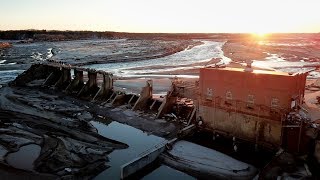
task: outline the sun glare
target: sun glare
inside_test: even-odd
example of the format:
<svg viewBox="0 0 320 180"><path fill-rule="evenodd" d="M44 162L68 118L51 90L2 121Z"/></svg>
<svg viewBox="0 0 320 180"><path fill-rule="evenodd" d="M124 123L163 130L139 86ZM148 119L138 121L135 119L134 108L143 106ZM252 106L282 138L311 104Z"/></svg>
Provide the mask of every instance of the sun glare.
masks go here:
<svg viewBox="0 0 320 180"><path fill-rule="evenodd" d="M256 39L264 39L270 34L263 32L255 32L257 33L252 33L252 36Z"/></svg>
<svg viewBox="0 0 320 180"><path fill-rule="evenodd" d="M252 34L257 37L262 38L266 37L268 34L269 33L261 32L257 32Z"/></svg>

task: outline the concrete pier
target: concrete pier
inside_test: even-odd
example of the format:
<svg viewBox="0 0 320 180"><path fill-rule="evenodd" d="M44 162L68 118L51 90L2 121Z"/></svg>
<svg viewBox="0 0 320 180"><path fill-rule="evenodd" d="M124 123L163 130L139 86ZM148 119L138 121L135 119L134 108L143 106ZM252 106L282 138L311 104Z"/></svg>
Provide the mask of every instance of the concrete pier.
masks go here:
<svg viewBox="0 0 320 180"><path fill-rule="evenodd" d="M108 98L111 93L113 89L113 78L112 74L108 74L104 73L103 76L103 82L99 90L95 95L93 98L93 100L103 100Z"/></svg>
<svg viewBox="0 0 320 180"><path fill-rule="evenodd" d="M93 98L99 90L99 88L97 84L97 73L94 71L90 71L88 72L88 76L89 80L86 83L84 87L79 91L78 96L81 97L87 98L89 97Z"/></svg>
<svg viewBox="0 0 320 180"><path fill-rule="evenodd" d="M112 100L111 104L115 106L125 104L125 100L126 94L117 94L113 100Z"/></svg>
<svg viewBox="0 0 320 180"><path fill-rule="evenodd" d="M151 105L150 108L150 110L153 110L151 111L156 110L157 111L161 105L162 104L161 101L160 101L156 99L155 99Z"/></svg>
<svg viewBox="0 0 320 180"><path fill-rule="evenodd" d="M177 97L173 96L170 94L165 96L163 101L158 110L158 112L156 118L161 118L162 116L170 111L176 102L177 101Z"/></svg>
<svg viewBox="0 0 320 180"><path fill-rule="evenodd" d="M138 99L139 97L137 95L133 94L129 100L128 103L129 104L133 106L134 106L134 105Z"/></svg>
<svg viewBox="0 0 320 180"><path fill-rule="evenodd" d="M127 179L134 174L148 165L155 161L166 149L166 145L170 144L171 145L177 141L179 139L175 138L171 140L158 145L154 147L142 155L125 164L121 166L121 179Z"/></svg>
<svg viewBox="0 0 320 180"><path fill-rule="evenodd" d="M171 89L164 98L162 102L162 103L158 109L158 112L156 118L160 118L165 114L169 113L169 112L176 103L177 101L177 97L179 93L177 90L176 83L177 80L174 80L172 83Z"/></svg>
<svg viewBox="0 0 320 180"><path fill-rule="evenodd" d="M69 69L65 68L62 68L61 72L63 73L60 76L59 80L55 83L54 87L58 87L63 89L67 87L70 84L71 80L71 69L67 68Z"/></svg>
<svg viewBox="0 0 320 180"><path fill-rule="evenodd" d="M135 110L144 109L148 106L147 105L148 100L152 99L152 92L153 84L152 80L148 80L146 83L146 86L142 88L142 90L139 98L135 104L132 109Z"/></svg>
<svg viewBox="0 0 320 180"><path fill-rule="evenodd" d="M45 80L43 84L41 85L48 86L55 85L55 84L60 78L62 74L62 71L58 70L60 69L56 69L54 70L53 70Z"/></svg>
<svg viewBox="0 0 320 180"><path fill-rule="evenodd" d="M74 76L75 76L73 80L71 82L67 87L65 90L67 93L73 93L75 91L77 93L81 90L84 85L83 75L83 71L75 69L74 70Z"/></svg>

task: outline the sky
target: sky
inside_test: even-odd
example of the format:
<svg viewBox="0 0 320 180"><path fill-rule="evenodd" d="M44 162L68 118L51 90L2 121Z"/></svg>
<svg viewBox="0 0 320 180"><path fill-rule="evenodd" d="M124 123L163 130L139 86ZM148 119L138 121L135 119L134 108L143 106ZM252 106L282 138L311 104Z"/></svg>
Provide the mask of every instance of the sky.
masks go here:
<svg viewBox="0 0 320 180"><path fill-rule="evenodd" d="M49 0L0 0L0 30L42 29L51 30L81 30L104 31L133 32L149 32L153 33L157 32L172 33L265 33L288 32L320 32L320 0Z"/></svg>

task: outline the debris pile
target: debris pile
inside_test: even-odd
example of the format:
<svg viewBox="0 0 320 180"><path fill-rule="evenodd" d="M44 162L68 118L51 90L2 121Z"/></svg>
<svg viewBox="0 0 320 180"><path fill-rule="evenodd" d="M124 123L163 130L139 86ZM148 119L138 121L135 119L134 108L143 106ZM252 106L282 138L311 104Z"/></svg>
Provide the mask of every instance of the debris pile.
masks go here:
<svg viewBox="0 0 320 180"><path fill-rule="evenodd" d="M92 128L88 128L88 122L80 121L72 119L66 120L58 120L42 118L42 117L9 111L1 110L0 115L1 122L0 123L0 131L1 135L0 139L1 149L1 163L11 166L9 159L10 155L20 151L22 147L32 144L39 146L41 149L38 156L33 163L33 167L26 167L23 169L34 171L38 173L42 173L56 175L63 178L70 177L76 178L77 177L89 178L109 167L105 163L108 159L107 155L115 149L123 149L128 147L127 145L104 137L97 134L96 130ZM28 153L24 155L28 158ZM36 151L29 153L37 153Z"/></svg>

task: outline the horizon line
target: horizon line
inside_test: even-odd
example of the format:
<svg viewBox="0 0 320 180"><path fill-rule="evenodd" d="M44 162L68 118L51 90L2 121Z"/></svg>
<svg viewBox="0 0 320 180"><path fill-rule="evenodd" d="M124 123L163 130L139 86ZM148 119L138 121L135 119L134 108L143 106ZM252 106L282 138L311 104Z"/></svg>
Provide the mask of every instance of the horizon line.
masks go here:
<svg viewBox="0 0 320 180"><path fill-rule="evenodd" d="M103 32L121 33L136 34L256 34L258 33L250 32L136 32L118 31L108 31L90 30L67 30L49 29L12 29L8 30L0 30L0 32L11 31L48 31L48 32L52 31L65 32ZM263 34L320 34L320 32L267 32Z"/></svg>

